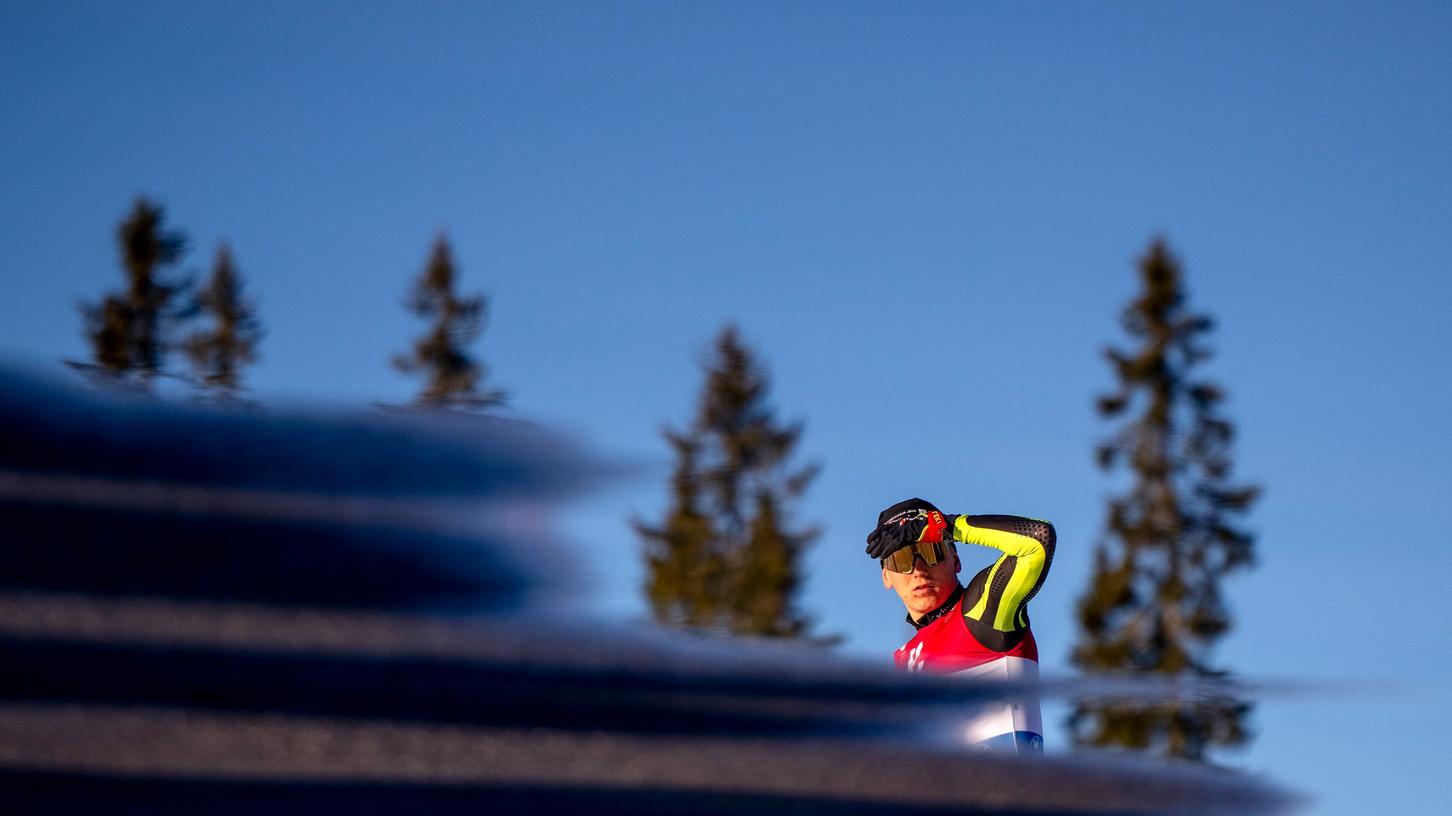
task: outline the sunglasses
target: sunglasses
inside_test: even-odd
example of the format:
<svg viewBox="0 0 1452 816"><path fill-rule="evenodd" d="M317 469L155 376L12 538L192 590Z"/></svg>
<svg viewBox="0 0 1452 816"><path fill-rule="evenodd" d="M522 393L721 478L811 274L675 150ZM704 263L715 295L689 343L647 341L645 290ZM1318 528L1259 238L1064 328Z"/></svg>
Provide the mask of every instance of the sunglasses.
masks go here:
<svg viewBox="0 0 1452 816"><path fill-rule="evenodd" d="M898 549L880 561L885 569L904 574L912 574L915 559L921 557L928 568L948 559L948 545L940 542L921 542Z"/></svg>

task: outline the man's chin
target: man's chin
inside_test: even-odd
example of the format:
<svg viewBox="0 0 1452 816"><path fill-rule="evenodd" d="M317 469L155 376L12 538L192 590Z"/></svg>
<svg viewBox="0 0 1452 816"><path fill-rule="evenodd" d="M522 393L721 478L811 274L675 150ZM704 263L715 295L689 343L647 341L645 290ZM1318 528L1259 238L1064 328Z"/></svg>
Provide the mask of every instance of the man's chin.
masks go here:
<svg viewBox="0 0 1452 816"><path fill-rule="evenodd" d="M935 595L925 595L927 596L916 597L912 606L912 610L915 614L920 615L930 612L938 607L942 603Z"/></svg>

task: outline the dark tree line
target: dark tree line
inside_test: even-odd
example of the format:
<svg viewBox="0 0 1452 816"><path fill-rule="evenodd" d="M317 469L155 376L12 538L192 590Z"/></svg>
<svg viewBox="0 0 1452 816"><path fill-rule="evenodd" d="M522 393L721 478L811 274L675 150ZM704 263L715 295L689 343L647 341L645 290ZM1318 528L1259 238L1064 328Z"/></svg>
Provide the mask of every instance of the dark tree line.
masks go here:
<svg viewBox="0 0 1452 816"><path fill-rule="evenodd" d="M244 296L240 277L227 244L218 247L211 275L199 291L193 279L178 270L188 248L185 233L166 227L164 209L142 197L116 231L126 289L81 306L93 361L75 365L106 381L150 391L158 377L172 375L166 363L173 352L181 351L190 363L189 375L175 374L205 393L224 401L236 398L242 388L241 371L256 359L261 330L252 305Z"/></svg>
<svg viewBox="0 0 1452 816"><path fill-rule="evenodd" d="M244 371L257 361L262 331L255 305L244 293L244 282L229 245L218 246L209 279L200 287L179 269L189 248L185 232L166 226L164 209L141 197L116 230L125 289L80 306L92 354L89 362L71 364L105 382L150 391L159 377L176 377L200 394L222 402L236 400L245 388ZM422 375L426 382L416 402L434 408L484 408L503 404L505 392L484 387L486 367L468 350L484 329L488 300L482 296L460 296L455 290L457 271L447 239L440 234L407 300L409 310L432 324L407 355L396 356L392 364L405 373ZM173 353L183 354L190 368L183 374L167 367Z"/></svg>

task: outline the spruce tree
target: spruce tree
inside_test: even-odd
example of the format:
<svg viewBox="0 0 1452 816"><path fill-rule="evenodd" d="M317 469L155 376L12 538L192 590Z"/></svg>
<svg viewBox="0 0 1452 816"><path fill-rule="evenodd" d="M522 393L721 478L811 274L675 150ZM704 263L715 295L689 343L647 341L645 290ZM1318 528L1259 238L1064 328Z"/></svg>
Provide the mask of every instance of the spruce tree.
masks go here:
<svg viewBox="0 0 1452 816"><path fill-rule="evenodd" d="M802 426L778 424L768 403L769 377L732 325L720 331L705 367L706 379L695 422L684 432L668 429L663 433L675 455L670 509L658 524L634 523L644 547L647 568L646 593L657 621L676 627L770 637L804 636L810 622L795 606L801 554L818 533L792 523L791 508L817 473L815 465L795 468L788 463L799 439Z"/></svg>
<svg viewBox="0 0 1452 816"><path fill-rule="evenodd" d="M1248 704L1213 689L1228 674L1212 665L1209 652L1233 624L1222 593L1222 578L1253 563L1253 536L1234 523L1256 500L1260 488L1231 483L1233 425L1218 412L1225 395L1219 386L1199 377L1195 369L1212 354L1203 342L1214 321L1187 308L1182 268L1162 239L1154 240L1138 266L1143 291L1124 311L1121 323L1134 348L1106 350L1119 386L1098 400L1099 415L1123 422L1096 450L1101 469L1129 473L1128 491L1109 499L1106 530L1096 548L1092 581L1077 605L1081 636L1071 658L1083 670L1192 679L1211 688L1194 701L1081 703L1071 715L1070 725L1076 743L1146 751L1169 757L1204 760L1210 748L1245 743Z"/></svg>
<svg viewBox="0 0 1452 816"><path fill-rule="evenodd" d="M677 432L667 428L663 434L676 457L671 479L672 507L660 525L653 526L637 521L634 526L644 542L647 568L646 593L655 617L660 622L680 628L697 629L719 628L726 616L725 609L728 590L726 552L719 546L715 519L708 513L706 492L698 463L703 443L698 434Z"/></svg>
<svg viewBox="0 0 1452 816"><path fill-rule="evenodd" d="M468 347L482 334L487 318L487 300L484 296L462 297L455 293L457 273L453 255L446 237L440 234L435 240L428 260L407 301L408 308L419 318L432 321L428 332L415 341L411 353L394 357L394 367L405 374L422 373L425 378L424 386L415 399L418 404L429 407L480 408L502 405L508 396L503 391L482 387L487 371L485 365L470 354Z"/></svg>
<svg viewBox="0 0 1452 816"><path fill-rule="evenodd" d="M210 279L197 296L197 307L203 316L210 317L212 324L211 328L195 332L184 341L183 347L191 363L197 383L220 400L227 401L234 399L241 388L241 370L256 360L256 346L261 334L254 307L242 294L242 282L228 246L224 244L218 249Z"/></svg>
<svg viewBox="0 0 1452 816"><path fill-rule="evenodd" d="M126 384L149 388L157 375L162 373L175 322L186 314L176 306L190 285L184 278L167 276L166 272L180 263L187 242L183 233L165 229L163 209L144 198L138 198L131 212L118 227L117 235L127 288L122 292L105 296L99 304L84 304L80 307L85 320L87 337L92 347L92 363L76 366Z"/></svg>

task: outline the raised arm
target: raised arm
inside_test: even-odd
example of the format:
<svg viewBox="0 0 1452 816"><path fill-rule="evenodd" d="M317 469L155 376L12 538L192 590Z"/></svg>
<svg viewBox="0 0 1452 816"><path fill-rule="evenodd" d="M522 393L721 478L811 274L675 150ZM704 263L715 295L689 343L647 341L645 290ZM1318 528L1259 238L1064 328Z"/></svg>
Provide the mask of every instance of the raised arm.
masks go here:
<svg viewBox="0 0 1452 816"><path fill-rule="evenodd" d="M1008 649L1018 642L1028 625L1026 606L1042 585L1052 562L1056 539L1054 527L1047 522L1011 515L962 515L951 518L952 537L957 542L991 547L1004 552L992 566L979 573L969 585L963 613L977 633L997 635L987 639L980 637L990 647Z"/></svg>

